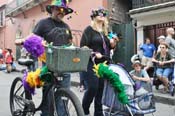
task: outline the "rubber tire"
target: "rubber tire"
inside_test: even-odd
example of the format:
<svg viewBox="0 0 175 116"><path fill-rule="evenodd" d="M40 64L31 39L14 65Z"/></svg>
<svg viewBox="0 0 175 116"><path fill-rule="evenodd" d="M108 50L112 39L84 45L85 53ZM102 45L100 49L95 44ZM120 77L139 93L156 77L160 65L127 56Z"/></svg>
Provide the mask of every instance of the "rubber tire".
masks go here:
<svg viewBox="0 0 175 116"><path fill-rule="evenodd" d="M78 98L71 90L65 88L61 88L57 90L55 94L55 98L58 96L65 96L69 98L73 104L77 114L77 116L84 116L84 112L81 104Z"/></svg>
<svg viewBox="0 0 175 116"><path fill-rule="evenodd" d="M20 81L22 85L22 79L20 77L16 77L12 83L10 91L10 96L9 103L10 101L9 105L10 103L10 109L12 116L15 116L13 112L14 112L14 106L13 99L14 101L13 94L15 93L14 90L16 86L16 84ZM27 99L32 99L31 93L30 95L24 88L25 92L25 98ZM26 116L25 112L22 116ZM26 97L27 95L27 98Z"/></svg>

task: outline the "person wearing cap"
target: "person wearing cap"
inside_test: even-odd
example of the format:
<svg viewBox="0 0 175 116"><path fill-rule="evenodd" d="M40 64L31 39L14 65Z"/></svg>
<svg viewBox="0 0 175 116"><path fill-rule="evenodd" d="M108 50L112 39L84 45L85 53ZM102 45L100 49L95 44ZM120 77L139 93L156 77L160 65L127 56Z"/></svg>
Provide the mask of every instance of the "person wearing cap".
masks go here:
<svg viewBox="0 0 175 116"><path fill-rule="evenodd" d="M172 73L173 69L172 63L175 61L175 59L165 50L168 49L168 45L164 42L163 41L160 45L160 47L161 51L157 53L155 57L152 60L153 62L157 64L156 67L156 75L161 82L163 83L164 87L164 91L167 92L168 90L168 82L169 84L168 78L171 73Z"/></svg>
<svg viewBox="0 0 175 116"><path fill-rule="evenodd" d="M92 10L91 18L92 20L91 25L87 26L82 35L82 36L80 44L81 47L87 47L93 50L93 53L95 53L95 64L102 63L106 60L104 57L101 56L105 56L110 57L110 49L114 48L116 44L116 40L114 39L109 39L107 38L108 32L107 12L104 8L103 8L98 8L100 9ZM90 113L89 109L92 102L94 99L94 116L103 116L103 112L101 100L102 100L102 96L104 84L104 80L102 78L98 78L95 74L93 70L93 66L94 64L92 60L93 59L90 59L88 64L88 68L86 72L82 72L84 80L84 81L86 84L86 90L83 97L82 104L85 115L88 116L90 115Z"/></svg>
<svg viewBox="0 0 175 116"><path fill-rule="evenodd" d="M133 70L129 72L132 78L134 79L135 83L139 83L141 85L145 84L146 82L150 82L150 78L146 70L144 69L142 69L142 65L139 59L136 59L132 61L132 66L134 69Z"/></svg>
<svg viewBox="0 0 175 116"><path fill-rule="evenodd" d="M42 19L38 22L34 28L33 33L31 34L35 34L42 37L46 42L50 43L52 42L54 46L59 46L71 44L72 40L72 36L70 28L63 20L64 16L69 14L73 12L73 9L69 8L67 5L67 0L53 0L50 5L48 5L46 6L46 10L50 15L49 17ZM63 80L59 82L60 86L66 88L70 88L70 74L68 73L64 73L60 75L63 77ZM44 101L44 107L42 107L42 111L41 116L48 116L52 115L53 112L48 112L50 111L49 107L50 101L49 94L48 97L47 101ZM57 103L57 104L59 111L57 112L59 116L66 116L66 112L62 103L59 99ZM18 40L14 42L18 45L24 42L26 40L24 39L18 39ZM46 84L43 88L43 94L46 90L47 86Z"/></svg>
<svg viewBox="0 0 175 116"><path fill-rule="evenodd" d="M157 52L160 52L161 48L160 50L160 44L163 42L165 42L165 36L163 35L160 36L156 39L159 41L159 45L157 49ZM167 50L168 50L168 49L167 48Z"/></svg>

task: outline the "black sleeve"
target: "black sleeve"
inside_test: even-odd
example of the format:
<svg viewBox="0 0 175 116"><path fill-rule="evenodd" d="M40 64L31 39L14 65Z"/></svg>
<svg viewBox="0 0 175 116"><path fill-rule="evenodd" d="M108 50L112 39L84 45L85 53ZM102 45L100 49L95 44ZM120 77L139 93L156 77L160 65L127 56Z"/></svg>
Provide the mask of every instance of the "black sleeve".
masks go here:
<svg viewBox="0 0 175 116"><path fill-rule="evenodd" d="M106 43L109 48L110 49L114 49L116 47L112 48L110 42L110 41L107 36L105 36L106 40Z"/></svg>
<svg viewBox="0 0 175 116"><path fill-rule="evenodd" d="M73 39L71 30L69 26L67 24L67 26L69 33L69 39L73 40L71 39Z"/></svg>
<svg viewBox="0 0 175 116"><path fill-rule="evenodd" d="M91 35L90 31L90 27L88 26L84 31L82 35L80 43L80 47L87 46L89 47L90 43Z"/></svg>
<svg viewBox="0 0 175 116"><path fill-rule="evenodd" d="M44 20L40 20L36 25L34 28L33 33L42 37L43 37L43 32L44 34L43 30L45 29L44 24Z"/></svg>

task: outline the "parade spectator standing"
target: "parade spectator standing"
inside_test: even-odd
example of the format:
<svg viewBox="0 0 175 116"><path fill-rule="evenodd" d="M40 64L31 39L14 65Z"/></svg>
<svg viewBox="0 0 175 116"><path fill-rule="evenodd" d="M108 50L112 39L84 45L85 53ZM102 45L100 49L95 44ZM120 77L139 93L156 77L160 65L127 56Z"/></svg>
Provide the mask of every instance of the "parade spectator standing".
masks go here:
<svg viewBox="0 0 175 116"><path fill-rule="evenodd" d="M170 74L171 74L173 70L172 67L173 69L172 63L175 61L167 51L168 47L168 45L164 42L165 43L161 43L160 46L161 51L156 54L155 58L154 58L151 60L157 64L156 67L157 67L156 70L156 75L161 82L163 83L164 87L164 91L167 92L168 92L168 82L169 82L168 78Z"/></svg>
<svg viewBox="0 0 175 116"><path fill-rule="evenodd" d="M83 73L81 72L79 73L80 79L80 85L79 89L81 89L78 91L82 92L86 89L86 85L84 81Z"/></svg>
<svg viewBox="0 0 175 116"><path fill-rule="evenodd" d="M96 59L95 60L95 64L102 63L106 60L105 59L102 55L110 57L110 49L115 47L116 43L116 40L114 39L109 40L107 37L108 33L108 28L107 17L107 12L105 9L101 8L100 8L96 10L92 10L92 12L91 17L92 21L91 25L86 28L83 33L80 44L81 47L87 47L91 49L92 49L95 54ZM94 98L94 116L103 116L103 114L102 103L101 103L104 85L104 81L102 78L98 78L95 74L93 70L93 65L92 59L90 59L88 65L88 67L87 72L82 72L85 84L87 85L86 88L86 90L83 97L82 105L86 116L90 116L90 112L89 109L91 104Z"/></svg>
<svg viewBox="0 0 175 116"><path fill-rule="evenodd" d="M22 46L20 51L21 55L20 57L23 58L28 58L29 56L29 54L26 49Z"/></svg>
<svg viewBox="0 0 175 116"><path fill-rule="evenodd" d="M145 42L144 44L140 46L140 50L144 51L143 52L142 61L141 62L144 67L144 68L146 71L151 67L153 66L152 62L152 58L154 55L156 51L156 49L154 45L154 43L153 45L148 37L147 39L146 37Z"/></svg>
<svg viewBox="0 0 175 116"><path fill-rule="evenodd" d="M166 31L167 35L165 41L166 42L168 46L168 50L171 56L171 57L175 58L175 41L173 37L175 33L174 28L170 27L169 29L168 27ZM175 85L175 66L174 64L174 68L173 77L174 77L172 81Z"/></svg>
<svg viewBox="0 0 175 116"><path fill-rule="evenodd" d="M73 10L67 6L67 1L65 0L53 0L51 4L46 6L46 10L50 15L50 17L43 19L40 20L36 25L33 31L33 33L44 38L48 43L53 42L53 45L56 46L60 46L64 45L71 44L72 40L72 35L70 29L70 28L63 20L64 16L69 14L73 12ZM57 84L60 84L60 86L66 88L70 88L70 73L64 73L59 75L61 76L59 77L63 77L61 81ZM48 94L48 98L47 101L44 101L43 109L42 107L42 112L41 116L50 116L52 112L49 112L50 97ZM63 105L62 101L59 98L57 102L58 115L61 116L66 116L66 112ZM43 88L43 92L45 92L45 91L48 86L46 84ZM16 42L17 43L21 41ZM21 40L24 41L26 40Z"/></svg>
<svg viewBox="0 0 175 116"><path fill-rule="evenodd" d="M5 70L6 69L6 65L4 61L4 57L3 52L4 50L0 48L0 70Z"/></svg>
<svg viewBox="0 0 175 116"><path fill-rule="evenodd" d="M7 72L9 73L13 70L15 70L16 66L15 68L14 59L14 55L13 57L12 49L6 49L7 51L5 55L5 59L6 67Z"/></svg>
<svg viewBox="0 0 175 116"><path fill-rule="evenodd" d="M0 65L2 65L3 64L3 50L0 48ZM1 66L0 67L1 67ZM1 68L0 68L1 69Z"/></svg>
<svg viewBox="0 0 175 116"><path fill-rule="evenodd" d="M4 58L3 57L3 53L2 55L3 51L0 47L0 59Z"/></svg>

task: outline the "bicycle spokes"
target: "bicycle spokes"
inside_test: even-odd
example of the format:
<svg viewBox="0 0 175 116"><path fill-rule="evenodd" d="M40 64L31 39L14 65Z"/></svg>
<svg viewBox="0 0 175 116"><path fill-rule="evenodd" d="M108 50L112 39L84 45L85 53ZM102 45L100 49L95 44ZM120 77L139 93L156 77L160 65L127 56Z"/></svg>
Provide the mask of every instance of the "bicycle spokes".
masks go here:
<svg viewBox="0 0 175 116"><path fill-rule="evenodd" d="M27 92L24 88L22 82L23 81L19 78L15 79L12 85L10 93L10 105L11 111L13 115L14 116L32 116L34 114L34 110L35 108L34 103L30 100L31 98L31 96L27 94Z"/></svg>

